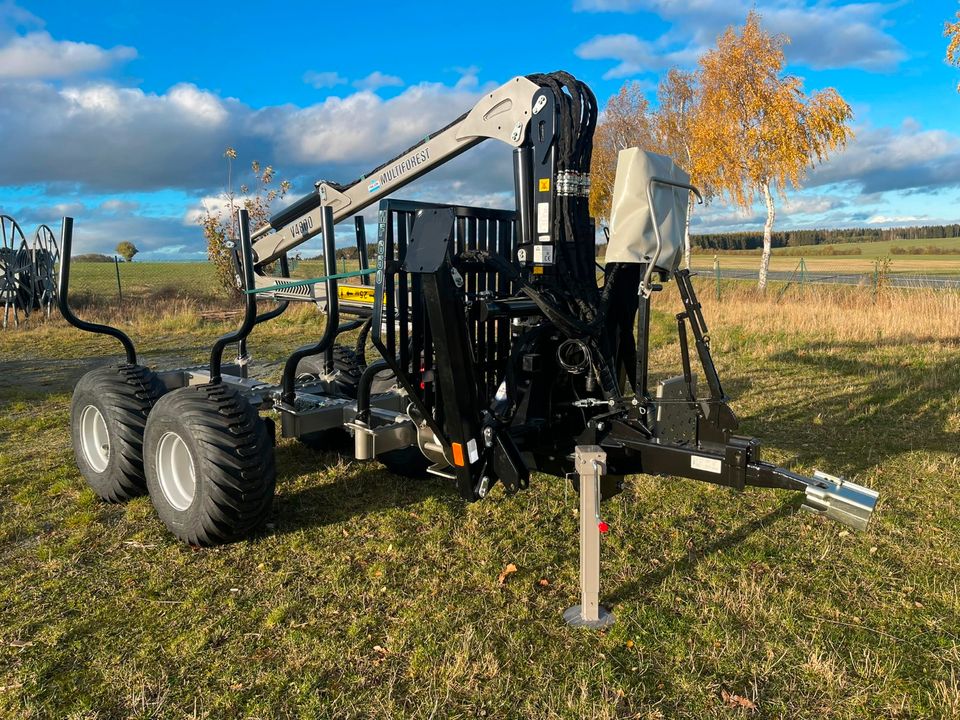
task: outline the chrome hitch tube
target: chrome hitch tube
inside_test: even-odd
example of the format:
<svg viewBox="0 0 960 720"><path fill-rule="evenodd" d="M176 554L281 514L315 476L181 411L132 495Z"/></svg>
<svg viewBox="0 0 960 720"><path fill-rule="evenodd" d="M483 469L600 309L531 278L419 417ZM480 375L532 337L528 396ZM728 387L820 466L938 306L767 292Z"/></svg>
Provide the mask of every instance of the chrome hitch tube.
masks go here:
<svg viewBox="0 0 960 720"><path fill-rule="evenodd" d="M879 492L818 470L814 472L813 481L805 490L805 500L802 508L809 512L826 517L857 530L866 530L875 509L879 496Z"/></svg>
<svg viewBox="0 0 960 720"><path fill-rule="evenodd" d="M805 497L802 509L811 513L822 516L856 530L866 530L877 504L879 492L848 480L815 470L812 478L797 474L783 468L776 468L770 473L787 483L781 486L804 491Z"/></svg>

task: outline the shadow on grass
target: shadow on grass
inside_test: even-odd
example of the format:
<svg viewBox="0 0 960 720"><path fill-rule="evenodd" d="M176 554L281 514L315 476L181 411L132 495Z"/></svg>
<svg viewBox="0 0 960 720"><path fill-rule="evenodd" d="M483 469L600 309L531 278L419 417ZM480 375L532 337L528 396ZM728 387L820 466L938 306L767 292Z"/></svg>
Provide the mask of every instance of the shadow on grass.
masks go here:
<svg viewBox="0 0 960 720"><path fill-rule="evenodd" d="M72 390L78 380L89 371L99 368L117 364L123 361L122 351L118 349L116 354L98 356L61 358L29 358L5 361L0 364L0 397L19 388L41 388L48 392L53 393ZM191 364L190 358L198 355L200 350L210 351L204 348L185 348L179 352L143 352L137 360L151 367L165 368L180 367Z"/></svg>
<svg viewBox="0 0 960 720"><path fill-rule="evenodd" d="M729 549L742 543L753 534L767 528L782 519L795 514L801 501L800 496L792 496L777 508L760 517L746 523L732 532L722 535L712 542L687 555L619 586L605 597L613 604L636 600L652 587L659 585L675 573L683 573L691 570L703 560L716 553Z"/></svg>
<svg viewBox="0 0 960 720"><path fill-rule="evenodd" d="M946 429L956 411L956 399L960 386L960 357L954 354L944 361L933 361L920 344L912 346L912 351L894 355L876 356L882 342L834 342L812 343L775 354L771 358L771 366L782 365L799 369L805 375L819 378L806 393L798 394L788 403L781 403L744 417L748 424L764 428L762 435L795 455L800 462L817 462L827 453L835 451L852 471L861 472L874 468L888 459L913 451L955 453L960 444L960 433ZM822 424L814 426L815 417Z"/></svg>
<svg viewBox="0 0 960 720"><path fill-rule="evenodd" d="M50 393L71 391L82 376L92 370L120 363L125 359L119 349L116 354L66 358L32 358L9 360L0 363L0 399L15 392L21 388L37 388ZM158 371L207 364L212 342L208 345L192 345L177 349L138 352L138 362ZM259 378L276 372L280 361L269 358L259 358L254 374ZM225 354L225 362L233 360L234 346L229 346Z"/></svg>
<svg viewBox="0 0 960 720"><path fill-rule="evenodd" d="M432 476L424 478L408 478L395 475L376 461L342 461L335 452L318 452L294 446L278 449L278 459L281 468L273 513L274 532L280 534L352 520L387 510L394 510L418 504L429 498L452 507L462 507L464 502L446 480ZM322 480L304 487L291 488L302 476L335 468L334 480Z"/></svg>

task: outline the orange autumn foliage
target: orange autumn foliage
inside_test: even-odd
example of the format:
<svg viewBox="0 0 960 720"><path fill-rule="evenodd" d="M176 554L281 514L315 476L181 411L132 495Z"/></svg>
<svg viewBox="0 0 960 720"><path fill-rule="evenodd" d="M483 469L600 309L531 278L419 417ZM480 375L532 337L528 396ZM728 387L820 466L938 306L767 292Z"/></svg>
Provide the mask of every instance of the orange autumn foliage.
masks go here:
<svg viewBox="0 0 960 720"><path fill-rule="evenodd" d="M626 148L637 147L647 150L656 150L648 102L638 83L625 83L619 92L608 101L595 131L591 169L591 184L589 202L591 215L599 219L608 219L611 205L618 152Z"/></svg>
<svg viewBox="0 0 960 720"><path fill-rule="evenodd" d="M960 66L960 11L956 13L956 22L949 22L945 23L944 36L949 39L949 43L946 53L946 61L951 64L956 66ZM958 84L958 91L960 91L960 84Z"/></svg>
<svg viewBox="0 0 960 720"><path fill-rule="evenodd" d="M765 199L767 210L759 287L765 287L770 255L770 240L775 214L773 192L783 194L788 185L798 187L809 168L846 144L852 133L849 126L853 111L834 88L829 88L807 96L800 78L784 74L786 36L767 33L761 25L759 14L751 10L743 27L727 29L718 39L716 48L706 53L699 62L698 75L701 87L698 122L694 124L694 140L703 151L703 167L715 190L741 208L749 209L759 195Z"/></svg>

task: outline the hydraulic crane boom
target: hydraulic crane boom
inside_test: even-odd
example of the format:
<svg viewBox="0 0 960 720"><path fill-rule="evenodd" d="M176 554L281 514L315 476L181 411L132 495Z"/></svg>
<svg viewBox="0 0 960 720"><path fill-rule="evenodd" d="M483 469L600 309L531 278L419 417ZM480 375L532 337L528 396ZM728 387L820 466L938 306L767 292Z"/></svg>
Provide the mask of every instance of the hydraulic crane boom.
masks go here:
<svg viewBox="0 0 960 720"><path fill-rule="evenodd" d="M589 86L564 71L516 77L481 98L471 110L409 149L352 183L318 182L315 191L269 219L269 224L251 234L247 210L238 212L237 287L245 293L241 327L215 340L208 365L156 373L138 364L134 345L120 329L79 321L67 304L72 221L64 219L58 300L64 318L83 330L112 335L124 345L127 363L91 372L78 383L71 428L80 469L105 500L127 497L145 481L160 515L177 535L191 544L212 544L242 537L265 518L275 488L274 431L328 450L352 436L356 460L378 458L398 473L417 476L427 472L452 480L466 501L483 499L497 482L509 493L525 489L535 471L587 483L596 533L604 526L598 502L620 492L622 478L638 474L692 479L740 490L750 486L803 492L807 510L863 530L877 505L877 492L819 471L809 477L761 460L759 440L741 434L713 361L708 328L688 270L679 269L691 178L668 157L627 147L618 156L610 209L610 237L598 278L596 227L589 208L590 172L599 110ZM504 142L512 151L515 211L407 201L386 196L490 137ZM295 299L317 303L326 314L321 336L289 353L276 385L249 378L245 342L254 326L277 317ZM675 316L682 375L650 378L651 298L672 277L683 307ZM356 237L362 275L373 274L373 285L338 287L334 224L378 202L376 271L369 273L368 246L359 216ZM267 274L268 263L286 275L288 250L323 233L324 277L297 281ZM126 427L115 413L134 407L138 427ZM240 344L236 365L222 362L226 345ZM350 304L340 290L355 291L365 302ZM697 393L697 361L709 393ZM270 311L258 311L260 297L278 301ZM276 412L278 425L259 418L264 411ZM119 411L102 398L122 400ZM583 466L584 447L595 464Z"/></svg>
<svg viewBox="0 0 960 720"><path fill-rule="evenodd" d="M309 194L272 218L269 223L253 233L256 265L262 267L321 232L321 206L326 205L332 207L335 223L356 213L489 138L497 139L517 148L526 141L532 115L536 112L533 99L541 87L525 77L518 76L483 97L470 111L448 126L366 176L346 186L340 186L326 182L318 182L314 193Z"/></svg>

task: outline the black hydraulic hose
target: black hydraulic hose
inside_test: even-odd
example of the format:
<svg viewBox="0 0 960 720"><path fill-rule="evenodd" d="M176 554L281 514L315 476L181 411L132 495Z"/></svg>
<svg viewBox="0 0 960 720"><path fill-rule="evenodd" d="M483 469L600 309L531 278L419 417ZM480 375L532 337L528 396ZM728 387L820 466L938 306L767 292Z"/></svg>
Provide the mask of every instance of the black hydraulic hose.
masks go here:
<svg viewBox="0 0 960 720"><path fill-rule="evenodd" d="M339 326L339 308L337 290L337 280L331 277L336 274L335 244L333 212L331 206L323 206L322 211L321 226L324 243L324 255L326 279L327 320L322 337L317 343L301 347L293 352L287 359L283 370L281 399L283 403L292 404L295 399L295 383L297 366L302 358L323 353L332 345L337 335L341 330Z"/></svg>
<svg viewBox="0 0 960 720"><path fill-rule="evenodd" d="M370 402L371 390L374 377L383 370L390 369L390 365L386 361L381 359L367 366L363 372L358 382L357 393L357 411L356 420L367 423L370 410Z"/></svg>
<svg viewBox="0 0 960 720"><path fill-rule="evenodd" d="M257 312L257 303L256 294L250 291L255 289L252 248L250 232L248 211L244 208L240 208L237 212L240 241L240 254L242 267L245 302L243 321L238 329L222 336L215 342L211 352L209 369L211 385L222 382L222 358L225 347L231 342L244 341L256 324Z"/></svg>
<svg viewBox="0 0 960 720"><path fill-rule="evenodd" d="M57 303L61 314L67 322L81 330L111 336L118 340L123 347L127 363L131 365L137 365L137 357L135 347L131 339L123 332L117 328L108 325L93 323L81 320L74 314L69 306L68 297L72 246L73 218L64 216L62 220L60 245L61 249L60 267L58 276Z"/></svg>
<svg viewBox="0 0 960 720"><path fill-rule="evenodd" d="M271 216L268 221L271 227L275 229L279 229L296 219L320 206L323 201L319 191L320 182L317 182L314 191L300 198L287 207Z"/></svg>
<svg viewBox="0 0 960 720"><path fill-rule="evenodd" d="M372 326L372 317L366 320L362 325L355 344L355 354L360 362L366 364L365 356L366 354L366 345Z"/></svg>

